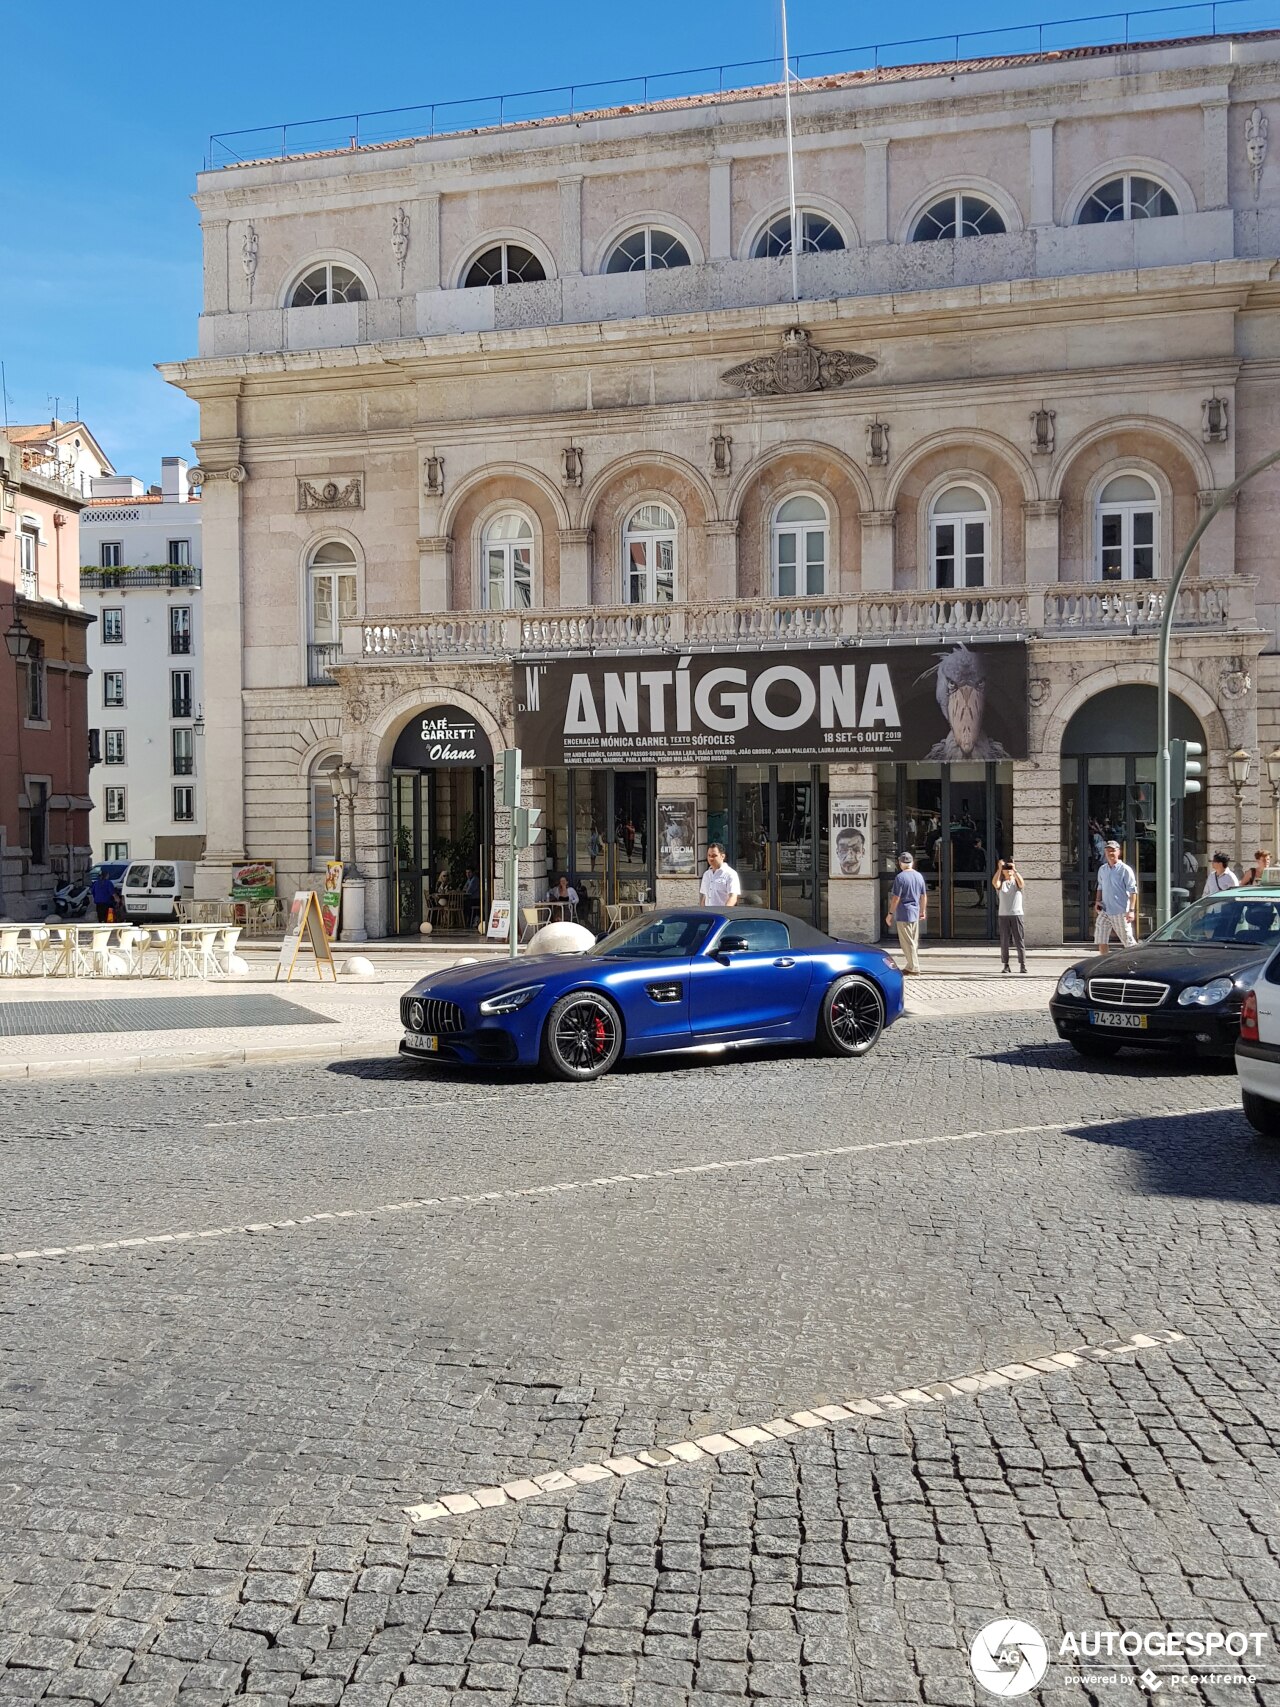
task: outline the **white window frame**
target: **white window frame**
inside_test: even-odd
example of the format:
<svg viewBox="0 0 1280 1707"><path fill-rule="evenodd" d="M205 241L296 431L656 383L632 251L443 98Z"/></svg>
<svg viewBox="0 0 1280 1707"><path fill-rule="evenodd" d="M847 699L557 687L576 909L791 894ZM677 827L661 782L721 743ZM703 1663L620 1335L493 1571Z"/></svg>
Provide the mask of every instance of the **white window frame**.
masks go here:
<svg viewBox="0 0 1280 1707"><path fill-rule="evenodd" d="M650 498L633 505L623 526L621 552L622 595L621 602L626 605L664 605L677 603L679 596L679 516L664 498ZM657 548L663 541L671 541L671 600L657 598ZM645 598L639 600L632 597L633 567L631 557L631 546L637 543L644 545ZM661 507L672 517L672 527L648 527L636 529L630 525L641 510L650 506Z"/></svg>
<svg viewBox="0 0 1280 1707"><path fill-rule="evenodd" d="M24 703L25 722L29 725L43 725L48 723L47 670L43 642L33 642L25 662L26 674L26 695Z"/></svg>
<svg viewBox="0 0 1280 1707"><path fill-rule="evenodd" d="M124 707L126 703L126 689L125 670L103 671L103 709L119 709ZM108 696L108 684L114 678L118 678L120 685L120 699L113 699Z"/></svg>
<svg viewBox="0 0 1280 1707"><path fill-rule="evenodd" d="M653 224L645 224L624 232L609 245L602 270L605 274L658 270L668 270L692 264L692 257L687 243L683 237L669 228ZM644 251L643 264L614 268L611 263L621 247L642 234L644 238ZM667 242L678 245L684 255L684 259L673 263L663 259L655 267L653 256L653 241L655 233Z"/></svg>
<svg viewBox="0 0 1280 1707"><path fill-rule="evenodd" d="M194 672L190 669L174 670L170 669L170 687L169 700L171 717L184 718L191 715L194 707ZM183 698L188 709L180 712L174 709L176 693L176 681L177 677L186 677L188 691Z"/></svg>
<svg viewBox="0 0 1280 1707"><path fill-rule="evenodd" d="M956 241L978 235L999 235L1008 233L1008 222L1002 209L986 193L971 189L958 189L932 196L911 222L910 242L941 241ZM966 199L978 201L999 219L1001 227L1000 233L970 233L963 230L963 204ZM921 222L942 202L948 200L953 204L952 218L956 235L949 239L937 237L930 233L920 233Z"/></svg>
<svg viewBox="0 0 1280 1707"><path fill-rule="evenodd" d="M194 730L190 725L172 725L171 732L171 763L173 776L194 776L195 744ZM185 760L185 768L180 768Z"/></svg>
<svg viewBox="0 0 1280 1707"><path fill-rule="evenodd" d="M169 652L171 656L189 656L193 649L193 614L191 605L171 604L169 608Z"/></svg>
<svg viewBox="0 0 1280 1707"><path fill-rule="evenodd" d="M104 842L103 861L113 863L129 861L129 844L126 840L122 842Z"/></svg>
<svg viewBox="0 0 1280 1707"><path fill-rule="evenodd" d="M459 289L504 288L512 284L546 282L554 276L544 256L532 241L520 236L494 237L475 248L461 270L459 277ZM519 247L528 253L543 272L540 280L523 279L510 279L509 252L510 247ZM499 279L473 284L468 283L472 271L479 261L495 249L501 250L501 273Z"/></svg>
<svg viewBox="0 0 1280 1707"><path fill-rule="evenodd" d="M361 586L360 565L353 546L342 537L313 540L308 549L306 560L305 605L306 680L312 685L324 685L327 679L327 660L316 658L314 648L340 647L342 623L358 619L361 608ZM316 594L320 582L329 583L330 623L332 633L322 637L317 631ZM315 562L316 555L327 546L338 546L350 553L350 560L339 563ZM349 614L343 614L342 581L348 577L351 583Z"/></svg>
<svg viewBox="0 0 1280 1707"><path fill-rule="evenodd" d="M992 582L992 514L990 500L972 480L961 479L950 482L933 495L928 509L928 581L931 590L960 593L988 587ZM960 548L952 551L953 581L950 587L938 585L938 527L956 526ZM950 491L967 486L985 499L983 510L946 512L938 513L936 504ZM967 578L967 527L978 523L983 526L982 565L982 580L971 584Z"/></svg>
<svg viewBox="0 0 1280 1707"><path fill-rule="evenodd" d="M103 747L103 763L107 765L122 765L127 763L126 731L122 728L108 728L104 730ZM113 757L113 746L118 750Z"/></svg>
<svg viewBox="0 0 1280 1707"><path fill-rule="evenodd" d="M308 264L297 273L288 291L287 304L290 309L332 308L369 300L370 294L368 285L362 273L345 260L326 259ZM294 301L297 292L311 276L322 269L325 273L325 301L299 304ZM357 298L344 296L340 304L333 301L333 271L336 266L351 274L361 293Z"/></svg>
<svg viewBox="0 0 1280 1707"><path fill-rule="evenodd" d="M851 245L840 222L831 214L818 207L800 204L797 208L797 217L801 225L802 237L799 254L836 253L847 251ZM752 240L749 253L751 258L777 259L790 255L794 237L792 232L785 247L781 247L773 254L765 254L764 248L774 227L784 220L790 222L790 209L785 207L764 221ZM838 247L826 248L810 244L807 223L810 219L820 221L834 231L840 240Z"/></svg>
<svg viewBox="0 0 1280 1707"><path fill-rule="evenodd" d="M39 585L39 554L40 536L39 529L24 522L19 528L19 577L18 592L28 597L38 597Z"/></svg>
<svg viewBox="0 0 1280 1707"><path fill-rule="evenodd" d="M114 823L127 822L127 785L109 785L104 788L103 801L103 816L105 822ZM112 811L113 804L118 804L118 810Z"/></svg>
<svg viewBox="0 0 1280 1707"><path fill-rule="evenodd" d="M1094 505L1094 535L1093 580L1101 584L1157 580L1161 578L1160 545L1161 494L1152 477L1140 469L1126 468L1109 473L1101 483ZM1150 543L1152 570L1151 576L1136 576L1134 572L1134 552L1147 546L1134 547L1134 519L1139 514L1150 514L1152 521L1152 538ZM1103 537L1104 519L1111 516L1117 517L1121 525L1121 560L1119 576L1105 576L1103 560ZM1151 500L1124 500L1103 503L1102 492L1119 478L1140 478L1151 490Z"/></svg>
<svg viewBox="0 0 1280 1707"><path fill-rule="evenodd" d="M104 607L102 611L101 640L104 645L124 644L124 607ZM111 627L115 627L116 633L108 632ZM113 623L108 623L110 618L118 619Z"/></svg>
<svg viewBox="0 0 1280 1707"><path fill-rule="evenodd" d="M481 528L481 603L483 609L519 612L532 607L535 601L536 553L536 536L530 518L521 510L505 509L490 517ZM515 598L515 555L522 550L528 553L528 581L529 601L526 606ZM491 530L508 517L515 517L530 530L527 538L496 540L490 538ZM490 556L502 555L503 594L501 603L493 603Z"/></svg>
<svg viewBox="0 0 1280 1707"><path fill-rule="evenodd" d="M829 590L831 533L830 507L826 499L816 491L806 489L789 493L775 506L771 526L771 596L776 599L826 596ZM802 575L807 584L808 566L807 536L820 532L822 539L822 586L815 592L799 585ZM809 498L821 507L824 519L821 523L809 521L781 522L778 518L786 504L797 498ZM780 543L785 535L796 539L795 572L798 586L792 593L781 591Z"/></svg>
<svg viewBox="0 0 1280 1707"><path fill-rule="evenodd" d="M191 567L191 538L176 538L167 540L167 567Z"/></svg>
<svg viewBox="0 0 1280 1707"><path fill-rule="evenodd" d="M336 858L341 837L338 815L341 809L332 781L332 773L342 757L336 752L319 756L311 766L308 790L308 822L311 868L316 870L327 861ZM325 815L332 827L327 833L332 845L327 851L321 846L319 811L321 788L327 793L330 803Z"/></svg>
<svg viewBox="0 0 1280 1707"><path fill-rule="evenodd" d="M1162 177L1146 169L1136 167L1110 171L1096 181L1080 199L1075 218L1074 224L1116 224L1133 222L1132 179L1141 176L1169 196L1174 205L1173 215L1141 215L1142 218L1177 217L1182 211L1181 199ZM1094 196L1103 188L1118 179L1123 180L1123 209L1119 219L1095 220L1085 221L1082 216Z"/></svg>
<svg viewBox="0 0 1280 1707"><path fill-rule="evenodd" d="M175 823L189 823L195 821L195 792L194 785L189 784L173 785L172 792L172 818ZM184 802L188 809L184 812L179 811L180 800Z"/></svg>
<svg viewBox="0 0 1280 1707"><path fill-rule="evenodd" d="M123 542L117 540L100 542L99 551L100 562L99 567L103 569L110 569L122 567L122 560Z"/></svg>

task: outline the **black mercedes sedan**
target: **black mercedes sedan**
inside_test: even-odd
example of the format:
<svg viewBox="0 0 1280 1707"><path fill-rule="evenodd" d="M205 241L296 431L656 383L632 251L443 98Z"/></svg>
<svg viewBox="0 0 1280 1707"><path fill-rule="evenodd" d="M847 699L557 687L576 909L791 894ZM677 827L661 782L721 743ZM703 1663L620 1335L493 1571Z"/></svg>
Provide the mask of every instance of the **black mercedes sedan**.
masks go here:
<svg viewBox="0 0 1280 1707"><path fill-rule="evenodd" d="M1280 941L1280 890L1251 885L1195 901L1135 949L1118 948L1081 961L1062 974L1049 1005L1059 1035L1085 1056L1112 1056L1124 1047L1175 1046L1208 1057L1232 1058L1243 999Z"/></svg>

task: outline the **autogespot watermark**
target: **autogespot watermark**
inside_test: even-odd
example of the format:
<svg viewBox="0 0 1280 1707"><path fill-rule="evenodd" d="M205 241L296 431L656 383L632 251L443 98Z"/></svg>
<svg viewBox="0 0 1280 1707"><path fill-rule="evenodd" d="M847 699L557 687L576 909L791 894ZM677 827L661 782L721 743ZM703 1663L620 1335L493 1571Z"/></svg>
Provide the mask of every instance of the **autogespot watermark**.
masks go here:
<svg viewBox="0 0 1280 1707"><path fill-rule="evenodd" d="M1235 1630L1099 1629L1064 1632L1053 1654L1048 1639L1031 1623L1004 1616L985 1625L970 1646L970 1665L977 1682L991 1695L1008 1699L1029 1693L1042 1681L1054 1660L1064 1669L1055 1669L1055 1681L1062 1677L1096 1687L1134 1687L1153 1694L1166 1687L1172 1690L1206 1683L1252 1685L1254 1677L1247 1669L1247 1660L1261 1658L1266 1633ZM1154 1660L1193 1662L1195 1669L1156 1672L1148 1662ZM1129 1666L1093 1669L1105 1659L1145 1663L1140 1671ZM1230 1661L1245 1662L1235 1669L1215 1669Z"/></svg>

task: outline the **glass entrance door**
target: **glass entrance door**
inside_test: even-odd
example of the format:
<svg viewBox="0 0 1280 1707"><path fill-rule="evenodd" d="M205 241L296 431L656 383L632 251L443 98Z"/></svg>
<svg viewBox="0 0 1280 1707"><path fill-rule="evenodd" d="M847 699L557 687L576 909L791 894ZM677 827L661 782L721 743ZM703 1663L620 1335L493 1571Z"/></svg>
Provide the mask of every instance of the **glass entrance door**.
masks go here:
<svg viewBox="0 0 1280 1707"><path fill-rule="evenodd" d="M609 925L607 909L620 902L644 903L654 900L653 826L654 773L650 770L611 771L575 768L564 773L564 792L574 828L568 862L551 874L555 878L562 869L579 895L579 920L599 933Z"/></svg>
<svg viewBox="0 0 1280 1707"><path fill-rule="evenodd" d="M1012 853L1012 774L1010 765L993 763L943 764L916 763L881 768L881 798L896 798L896 850L908 850L925 881L928 897L927 935L946 939L991 940L996 934L997 897L990 883L999 858ZM897 861L883 876L882 917L886 912Z"/></svg>
<svg viewBox="0 0 1280 1707"><path fill-rule="evenodd" d="M1063 759L1061 788L1064 925L1068 939L1088 941L1093 937L1097 872L1104 859L1107 840L1119 841L1122 859L1133 867L1139 883L1134 931L1141 939L1155 926L1157 763L1154 755L1092 755ZM1203 846L1204 795L1174 803L1171 826L1174 855L1172 882L1175 909L1196 894L1201 881L1197 851Z"/></svg>
<svg viewBox="0 0 1280 1707"><path fill-rule="evenodd" d="M440 769L393 771L391 778L392 869L390 918L392 935L414 935L433 912L450 929L469 931L486 915L492 890L491 854L492 840L484 769Z"/></svg>
<svg viewBox="0 0 1280 1707"><path fill-rule="evenodd" d="M743 903L784 911L821 926L826 918L828 839L828 786L818 765L739 765L708 777L708 839L726 841L729 860L740 876Z"/></svg>

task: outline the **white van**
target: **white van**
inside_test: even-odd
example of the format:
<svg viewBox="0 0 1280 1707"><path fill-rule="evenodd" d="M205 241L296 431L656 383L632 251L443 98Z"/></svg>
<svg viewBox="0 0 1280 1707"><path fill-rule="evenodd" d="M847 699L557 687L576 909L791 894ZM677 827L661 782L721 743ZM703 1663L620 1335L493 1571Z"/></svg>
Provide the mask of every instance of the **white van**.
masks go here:
<svg viewBox="0 0 1280 1707"><path fill-rule="evenodd" d="M120 885L124 915L131 921L173 921L179 918L179 904L189 905L193 895L195 862L158 859L130 861Z"/></svg>

